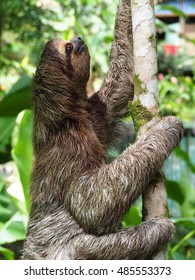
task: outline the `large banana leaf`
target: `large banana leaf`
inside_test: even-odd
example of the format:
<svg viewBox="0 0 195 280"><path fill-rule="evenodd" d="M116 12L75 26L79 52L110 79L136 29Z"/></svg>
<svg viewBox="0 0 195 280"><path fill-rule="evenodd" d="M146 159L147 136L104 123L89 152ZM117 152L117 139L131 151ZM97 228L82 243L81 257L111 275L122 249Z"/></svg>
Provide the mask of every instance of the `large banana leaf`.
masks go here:
<svg viewBox="0 0 195 280"><path fill-rule="evenodd" d="M26 207L26 208L29 213L30 205L29 188L30 178L32 163L32 112L29 110L23 110L18 116L16 120L16 125L14 129L12 141L12 156L17 166L19 173L25 199Z"/></svg>
<svg viewBox="0 0 195 280"><path fill-rule="evenodd" d="M1 102L0 103L0 116L17 116L21 111L25 109L29 109L31 106L31 78L30 78L26 76L21 77L18 81L5 96Z"/></svg>
<svg viewBox="0 0 195 280"><path fill-rule="evenodd" d="M5 223L0 225L0 244L12 243L18 240L24 240L25 238L25 229L22 217L20 213L18 211L12 218Z"/></svg>

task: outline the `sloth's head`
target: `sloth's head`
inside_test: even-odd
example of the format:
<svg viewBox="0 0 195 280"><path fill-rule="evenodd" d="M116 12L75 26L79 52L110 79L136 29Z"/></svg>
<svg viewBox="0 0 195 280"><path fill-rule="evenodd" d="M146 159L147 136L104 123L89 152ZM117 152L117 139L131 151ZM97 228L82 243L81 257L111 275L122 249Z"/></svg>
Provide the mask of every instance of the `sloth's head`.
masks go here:
<svg viewBox="0 0 195 280"><path fill-rule="evenodd" d="M43 77L43 74L47 78L54 82L55 78L64 76L63 78L68 82L82 85L87 83L90 73L90 57L87 45L85 43L81 37L77 37L69 41L67 41L60 39L55 39L47 42L43 50L40 61L39 66L37 70Z"/></svg>
<svg viewBox="0 0 195 280"><path fill-rule="evenodd" d="M81 119L82 112L85 110L87 97L86 90L86 85L89 78L90 70L90 58L87 46L82 39L83 38L78 37L68 41L60 39L55 39L48 42L45 46L42 53L39 64L36 71L33 84L33 107L36 116L44 122L47 120L47 125L52 123L52 127L59 123L61 125L66 117L73 119Z"/></svg>

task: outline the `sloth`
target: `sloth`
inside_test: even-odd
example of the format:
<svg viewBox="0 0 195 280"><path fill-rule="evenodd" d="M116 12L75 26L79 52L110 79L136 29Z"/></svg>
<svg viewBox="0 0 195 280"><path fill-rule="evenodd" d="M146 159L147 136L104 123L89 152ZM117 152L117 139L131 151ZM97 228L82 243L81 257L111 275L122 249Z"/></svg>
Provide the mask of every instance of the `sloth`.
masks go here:
<svg viewBox="0 0 195 280"><path fill-rule="evenodd" d="M33 104L34 126L33 138L34 148L34 159L30 190L31 198L31 209L26 240L24 245L22 258L38 260L51 259L148 259L171 239L174 233L174 226L170 220L164 217L147 221L135 227L122 228L121 219L138 197L142 194L172 151L177 146L181 139L183 131L182 123L174 117L158 117L149 122L139 134L134 144L127 147L118 158L109 163L107 153L108 148L113 144L123 125L120 119L127 111L128 103L133 97L133 72L131 14L130 0L121 0L117 10L114 39L111 49L109 70L101 87L92 97L88 97L86 87L90 73L90 57L88 47L80 36L69 41L54 39L45 44L35 75L33 89Z"/></svg>

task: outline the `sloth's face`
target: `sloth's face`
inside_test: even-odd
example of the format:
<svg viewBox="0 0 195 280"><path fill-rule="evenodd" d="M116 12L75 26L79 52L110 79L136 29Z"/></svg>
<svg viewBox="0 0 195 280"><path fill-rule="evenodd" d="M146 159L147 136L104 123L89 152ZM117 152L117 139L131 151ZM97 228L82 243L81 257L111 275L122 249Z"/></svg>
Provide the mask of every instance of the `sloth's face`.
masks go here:
<svg viewBox="0 0 195 280"><path fill-rule="evenodd" d="M83 53L88 53L88 49L87 46L84 41L81 37L77 37L69 41L64 40L60 39L54 39L53 42L56 48L61 55L70 56L77 56L82 54Z"/></svg>
<svg viewBox="0 0 195 280"><path fill-rule="evenodd" d="M57 39L53 40L53 43L55 48L64 60L65 64L68 69L66 70L72 70L73 74L73 76L80 80L84 82L88 81L90 72L90 57L87 45L85 43L81 37L77 37L69 41L66 41L61 39Z"/></svg>

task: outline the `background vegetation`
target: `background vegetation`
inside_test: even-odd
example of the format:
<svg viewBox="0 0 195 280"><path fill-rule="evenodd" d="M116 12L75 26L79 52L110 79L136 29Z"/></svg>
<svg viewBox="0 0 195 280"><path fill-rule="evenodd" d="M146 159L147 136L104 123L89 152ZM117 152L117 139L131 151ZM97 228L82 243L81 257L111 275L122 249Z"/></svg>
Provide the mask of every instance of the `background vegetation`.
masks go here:
<svg viewBox="0 0 195 280"><path fill-rule="evenodd" d="M78 1L70 0L8 0L3 2L1 13L1 52L0 56L1 66L0 107L0 259L18 259L23 242L30 208L29 187L29 181L32 163L32 143L31 139L32 127L31 98L31 83L41 50L45 42L54 37L69 39L77 35L81 35L89 46L92 59L91 68L93 74L89 83L89 92L92 92L98 88L107 69L108 61L108 51L112 42L115 11L118 1L108 0L82 0ZM169 259L195 259L195 160L192 156L195 151L195 144L193 135L193 124L195 120L195 83L193 75L187 75L181 70L186 67L191 68L194 62L192 58L183 53L176 57L165 57L159 44L159 82L161 109L164 115L175 114L185 122L186 130L186 135L181 144L176 150L165 166L167 181L168 200L172 218L177 228L176 238L172 242L169 249ZM123 221L123 226L134 225L141 221L141 200L137 203L125 217ZM168 28L158 21L157 28ZM118 151L112 151L112 155L117 155Z"/></svg>

